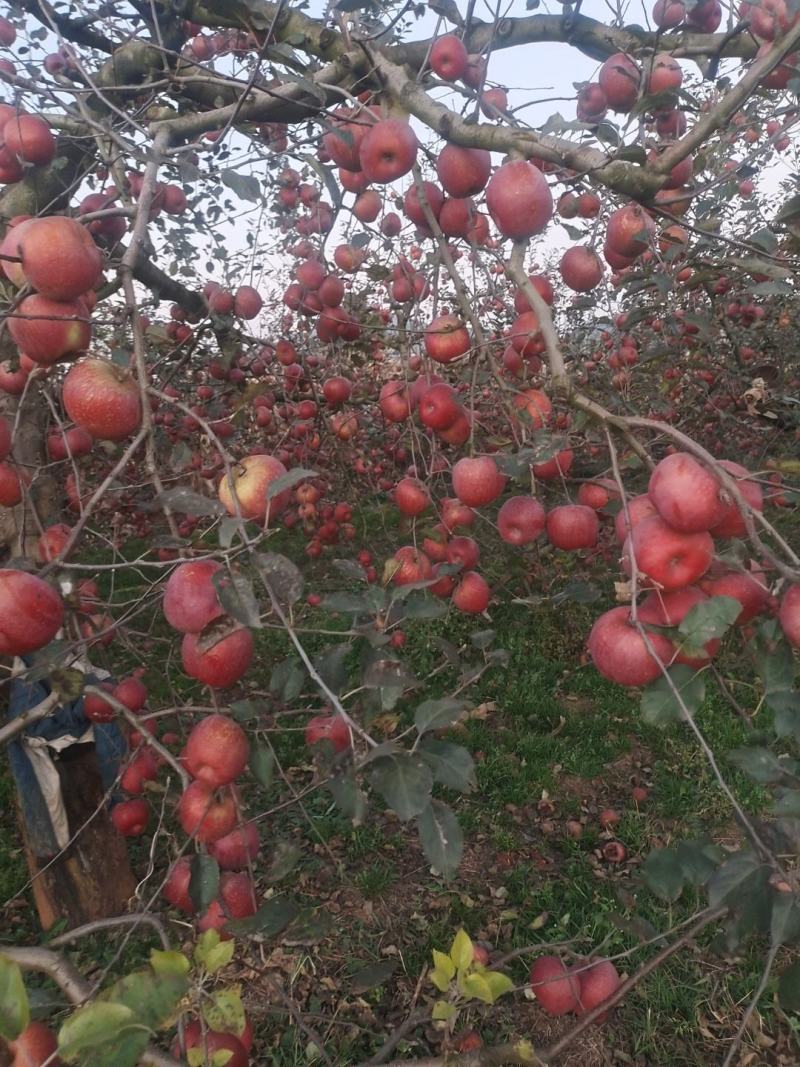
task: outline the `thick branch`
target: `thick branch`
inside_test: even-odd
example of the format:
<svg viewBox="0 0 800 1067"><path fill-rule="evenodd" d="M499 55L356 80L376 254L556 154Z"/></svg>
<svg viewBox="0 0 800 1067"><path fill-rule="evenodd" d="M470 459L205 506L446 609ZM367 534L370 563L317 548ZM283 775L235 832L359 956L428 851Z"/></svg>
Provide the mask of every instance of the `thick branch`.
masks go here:
<svg viewBox="0 0 800 1067"><path fill-rule="evenodd" d="M107 37L95 31L91 27L89 19L71 19L67 16L58 12L45 0L19 0L20 6L49 30L54 27L62 37L66 40L92 48L110 54L113 50L113 46Z"/></svg>

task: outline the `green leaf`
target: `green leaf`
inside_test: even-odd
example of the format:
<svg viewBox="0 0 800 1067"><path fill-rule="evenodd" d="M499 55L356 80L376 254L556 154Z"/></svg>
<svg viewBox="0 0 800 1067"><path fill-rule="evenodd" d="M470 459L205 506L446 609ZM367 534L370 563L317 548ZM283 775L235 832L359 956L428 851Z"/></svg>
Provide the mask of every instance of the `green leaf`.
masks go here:
<svg viewBox="0 0 800 1067"><path fill-rule="evenodd" d="M774 715L774 726L776 737L782 737L790 736L800 740L800 692L789 690L782 690L765 694L765 702Z"/></svg>
<svg viewBox="0 0 800 1067"><path fill-rule="evenodd" d="M78 1010L64 1022L60 1029L58 1036L59 1055L65 1060L75 1062L82 1058L84 1053L96 1047L113 1041L118 1038L121 1030L136 1021L134 1013L129 1007L120 1003L103 1002L98 1000L88 1004Z"/></svg>
<svg viewBox="0 0 800 1067"><path fill-rule="evenodd" d="M293 842L282 840L277 840L274 845L272 851L272 859L265 876L270 885L281 881L293 871L303 854L301 848Z"/></svg>
<svg viewBox="0 0 800 1067"><path fill-rule="evenodd" d="M774 895L771 919L771 943L775 947L796 942L800 936L800 901L795 894L787 892L778 892Z"/></svg>
<svg viewBox="0 0 800 1067"><path fill-rule="evenodd" d="M342 591L334 593L324 597L319 606L323 609L332 613L351 614L372 614L372 605L370 599L365 593L351 593Z"/></svg>
<svg viewBox="0 0 800 1067"><path fill-rule="evenodd" d="M426 857L431 864L444 878L449 879L456 873L462 857L464 840L462 831L457 818L451 809L438 800L432 800L419 816L417 822L421 845Z"/></svg>
<svg viewBox="0 0 800 1067"><path fill-rule="evenodd" d="M352 769L348 768L341 773L335 773L329 780L327 784L337 805L344 815L355 825L359 825L363 823L366 811L366 799L363 792L359 786Z"/></svg>
<svg viewBox="0 0 800 1067"><path fill-rule="evenodd" d="M780 794L773 804L773 813L779 816L800 817L800 790L779 789L778 792Z"/></svg>
<svg viewBox="0 0 800 1067"><path fill-rule="evenodd" d="M166 506L170 510L194 517L216 517L226 514L225 507L217 500L212 499L184 486L167 490L157 495L151 506L152 510L158 510Z"/></svg>
<svg viewBox="0 0 800 1067"><path fill-rule="evenodd" d="M314 657L314 664L315 668L325 683L333 692L338 694L347 683L348 677L347 659L352 647L348 641L327 648L321 655Z"/></svg>
<svg viewBox="0 0 800 1067"><path fill-rule="evenodd" d="M380 758L375 762L370 779L373 787L402 821L407 821L422 812L428 805L433 785L433 776L430 769L420 756L404 752L397 752Z"/></svg>
<svg viewBox="0 0 800 1067"><path fill-rule="evenodd" d="M416 684L416 680L402 661L395 658L380 654L378 658L372 659L365 668L362 679L362 684L368 688L393 688L402 689Z"/></svg>
<svg viewBox="0 0 800 1067"><path fill-rule="evenodd" d="M676 901L682 893L684 882L684 876L678 855L677 850L669 848L653 850L646 859L642 867L642 874L647 885L656 896L665 901Z"/></svg>
<svg viewBox="0 0 800 1067"><path fill-rule="evenodd" d="M418 706L415 712L415 726L420 734L450 726L458 717L466 706L465 702L454 698L426 700Z"/></svg>
<svg viewBox="0 0 800 1067"><path fill-rule="evenodd" d="M728 596L714 596L697 604L691 608L679 625L678 631L682 639L682 647L691 653L696 652L700 653L709 641L723 637L735 622L742 609L740 601Z"/></svg>
<svg viewBox="0 0 800 1067"><path fill-rule="evenodd" d="M162 950L152 949L150 955L149 962L154 972L159 975L173 975L184 976L188 975L191 967L189 959L182 953L175 950Z"/></svg>
<svg viewBox="0 0 800 1067"><path fill-rule="evenodd" d="M774 219L778 223L784 222L796 218L800 213L800 196L796 195L787 200Z"/></svg>
<svg viewBox="0 0 800 1067"><path fill-rule="evenodd" d="M243 1033L246 1026L246 1018L241 995L241 987L237 985L217 990L210 993L210 998L203 1002L203 1016L210 1029L230 1033L239 1036Z"/></svg>
<svg viewBox="0 0 800 1067"><path fill-rule="evenodd" d="M272 938L287 927L299 914L299 909L297 905L291 898L282 896L269 899L251 916L229 922L226 928L236 936L246 936L259 935L264 938Z"/></svg>
<svg viewBox="0 0 800 1067"><path fill-rule="evenodd" d="M471 940L469 936L462 927L456 934L450 949L449 954L451 960L458 971L466 971L472 964L474 957L474 948Z"/></svg>
<svg viewBox="0 0 800 1067"><path fill-rule="evenodd" d="M28 997L20 967L8 958L0 955L0 1037L10 1040L15 1040L27 1026L30 1020L30 1011Z"/></svg>
<svg viewBox="0 0 800 1067"><path fill-rule="evenodd" d="M447 603L423 592L413 592L405 601L403 605L403 613L407 618L431 620L443 617L448 611Z"/></svg>
<svg viewBox="0 0 800 1067"><path fill-rule="evenodd" d="M264 745L255 745L251 749L249 760L249 770L258 783L266 790L272 786L274 766L274 755L271 749Z"/></svg>
<svg viewBox="0 0 800 1067"><path fill-rule="evenodd" d="M794 1012L800 1012L800 959L785 970L780 977L778 985L778 996L780 1003L784 1010Z"/></svg>
<svg viewBox="0 0 800 1067"><path fill-rule="evenodd" d="M327 911L317 908L308 908L301 912L291 925L282 938L282 942L288 945L310 945L318 943L328 937L334 929L334 919Z"/></svg>
<svg viewBox="0 0 800 1067"><path fill-rule="evenodd" d="M318 472L310 469L300 468L293 468L284 475L273 481L269 484L267 491L267 501L271 500L284 491L292 488L304 481L314 478L318 476Z"/></svg>
<svg viewBox="0 0 800 1067"><path fill-rule="evenodd" d="M220 180L241 199L255 203L259 203L263 198L261 184L254 176L242 173L235 169L222 169L219 173Z"/></svg>
<svg viewBox="0 0 800 1067"><path fill-rule="evenodd" d="M399 960L382 960L370 963L358 969L349 980L348 985L350 992L359 995L381 986L391 978L399 966Z"/></svg>
<svg viewBox="0 0 800 1067"><path fill-rule="evenodd" d="M721 848L712 842L703 838L696 840L681 841L677 844L676 850L683 874L686 881L695 886L704 885L725 858L725 854Z"/></svg>
<svg viewBox="0 0 800 1067"><path fill-rule="evenodd" d="M202 853L192 857L190 871L189 896L197 912L202 914L216 898L219 890L220 871L217 861L206 854Z"/></svg>
<svg viewBox="0 0 800 1067"><path fill-rule="evenodd" d="M168 1027L174 1022L181 1000L190 986L186 976L172 971L157 973L149 966L124 976L99 995L98 1002L123 1004L133 1012L138 1027L128 1029L122 1043L114 1040L91 1059L92 1067L102 1062L110 1067L119 1067L123 1063L136 1064L151 1032Z"/></svg>
<svg viewBox="0 0 800 1067"><path fill-rule="evenodd" d="M641 698L641 711L646 724L663 727L683 719L682 709L667 679L663 675L644 689ZM669 677L690 712L694 714L702 705L705 695L705 681L703 675L698 673L692 668L685 665L676 665L668 668Z"/></svg>
<svg viewBox="0 0 800 1067"><path fill-rule="evenodd" d="M769 870L751 852L743 852L734 855L715 871L708 882L708 896L710 907L715 908L724 904L739 905L769 876Z"/></svg>
<svg viewBox="0 0 800 1067"><path fill-rule="evenodd" d="M473 758L467 749L452 742L439 740L434 738L425 738L418 748L419 754L430 768L437 783L466 794L478 788Z"/></svg>
<svg viewBox="0 0 800 1067"><path fill-rule="evenodd" d="M222 942L217 931L210 929L201 934L195 947L194 954L195 962L209 974L215 974L230 963L235 951L235 944L233 940ZM234 924L230 923L227 928L230 929ZM247 920L237 920L242 922Z"/></svg>
<svg viewBox="0 0 800 1067"><path fill-rule="evenodd" d="M306 682L306 673L298 658L291 657L278 664L271 674L269 685L270 692L279 698L284 704L290 704L300 695Z"/></svg>
<svg viewBox="0 0 800 1067"><path fill-rule="evenodd" d="M269 552L256 555L255 560L260 572L272 591L277 600L290 607L297 602L302 594L304 585L302 574L296 565L287 557L277 553Z"/></svg>
<svg viewBox="0 0 800 1067"><path fill-rule="evenodd" d="M755 781L764 784L773 784L781 781L787 774L792 775L796 768L795 761L784 758L779 759L771 750L758 746L750 746L732 750L728 755L728 760L747 774Z"/></svg>
<svg viewBox="0 0 800 1067"><path fill-rule="evenodd" d="M221 570L212 577L212 582L216 590L221 605L228 614L244 625L257 629L263 627L259 605L254 593L252 582L244 574L232 574Z"/></svg>

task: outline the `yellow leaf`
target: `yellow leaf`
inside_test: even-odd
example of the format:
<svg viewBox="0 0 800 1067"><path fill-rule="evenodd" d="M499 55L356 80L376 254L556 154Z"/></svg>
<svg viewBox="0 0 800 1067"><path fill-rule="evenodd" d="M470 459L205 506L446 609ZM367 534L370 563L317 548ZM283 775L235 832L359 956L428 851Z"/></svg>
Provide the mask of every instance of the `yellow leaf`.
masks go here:
<svg viewBox="0 0 800 1067"><path fill-rule="evenodd" d="M437 968L430 972L430 978L432 982L440 992L446 992L449 988L451 979L443 971Z"/></svg>
<svg viewBox="0 0 800 1067"><path fill-rule="evenodd" d="M483 975L474 972L469 974L460 974L458 982L459 988L463 995L467 997L477 999L485 1003L489 1004L493 1003L493 995L489 983Z"/></svg>
<svg viewBox="0 0 800 1067"><path fill-rule="evenodd" d="M492 1003L499 997L509 992L513 991L514 984L510 977L500 972L494 971L485 971L482 975L488 985L492 995Z"/></svg>
<svg viewBox="0 0 800 1067"><path fill-rule="evenodd" d="M457 1010L455 1006L445 1001L440 1000L435 1003L432 1010L432 1019L436 1021L448 1021L453 1018Z"/></svg>
<svg viewBox="0 0 800 1067"><path fill-rule="evenodd" d="M540 1063L540 1061L535 1052L533 1045L528 1041L523 1039L518 1042L514 1045L514 1050L516 1054L522 1062L529 1062L531 1065Z"/></svg>
<svg viewBox="0 0 800 1067"><path fill-rule="evenodd" d="M150 965L157 974L176 974L182 976L188 975L191 965L189 959L183 954L177 951L165 951L153 949L150 954Z"/></svg>
<svg viewBox="0 0 800 1067"><path fill-rule="evenodd" d="M435 968L445 974L448 980L452 978L456 972L456 966L452 959L446 954L434 949L433 952L433 957Z"/></svg>
<svg viewBox="0 0 800 1067"><path fill-rule="evenodd" d="M474 954L474 950L471 940L466 932L462 928L456 935L450 951L450 957L456 968L460 971L466 971L473 962Z"/></svg>

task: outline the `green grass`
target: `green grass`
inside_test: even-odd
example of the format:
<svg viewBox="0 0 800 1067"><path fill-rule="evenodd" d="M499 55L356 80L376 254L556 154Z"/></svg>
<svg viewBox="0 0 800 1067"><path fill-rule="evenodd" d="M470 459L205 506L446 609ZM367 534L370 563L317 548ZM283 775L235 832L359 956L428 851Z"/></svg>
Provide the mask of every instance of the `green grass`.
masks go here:
<svg viewBox="0 0 800 1067"><path fill-rule="evenodd" d="M437 638L466 649L465 661L482 663L482 653L470 645L470 633L491 626L496 635L492 647L507 650L507 664L489 669L466 693L472 706L487 705L484 719L471 718L452 735L475 755L479 790L470 797L440 792L455 808L468 840L463 871L450 886L430 876L412 829L386 817L373 796L366 824L354 827L334 808L326 790L308 794L304 808L288 807L264 821L265 863L280 839L303 843L304 857L283 886L297 889L305 902L336 902L336 939L313 949L315 981L297 989L337 1066L351 1064L375 1051L372 1039L336 1026L331 1002L315 988L322 974L346 988L345 964L374 959L386 943L396 946L403 968L387 987L370 993L379 1027L384 1009L394 1018L412 992L433 948L446 948L460 925L505 951L542 942L575 939L575 951L615 953L638 947L629 922L636 917L663 931L688 916L702 901L691 891L668 909L641 885L637 869L653 846L704 833L732 838L731 811L693 737L684 726L659 731L642 724L636 697L602 680L583 660L584 640L597 610L567 603L558 608L505 602L491 608L491 624L452 613L439 621L404 623L407 641L403 654L427 697L451 693L460 680L456 667L439 670L444 659ZM736 966L708 955L709 937L700 937L702 951L683 952L627 998L608 1027L608 1041L653 1067L707 1067L712 1053L698 1029L698 1016L707 1014L710 1000L729 1022L725 1037L734 1033L739 1002L755 987L764 958L757 948L746 948ZM256 665L249 678L263 709L260 721L295 789L310 783L313 774L301 731L272 726L271 714L280 709L268 692L272 670L293 651L285 633L265 628L257 633ZM157 613L141 624L156 642L146 676L153 706L172 704L173 695L206 703L201 689L181 674L178 660L168 677L163 663L170 639ZM306 1064L307 1039L279 1015L261 1014L255 989L253 1007L264 1061L285 1067ZM4 900L26 879L12 814L12 791L7 777L0 776L0 891ZM746 742L747 731L712 686L697 722L718 755ZM606 838L597 821L599 811L611 805L622 815L615 836L627 846L630 862L615 869L594 854ZM725 775L745 810L762 809L764 793L722 759ZM297 605L300 630L345 629L343 619ZM266 811L289 795L278 774L271 788L247 793L253 811ZM308 587L321 592L344 584L326 563L309 568ZM82 965L110 959L114 943L98 939L82 946L77 958ZM480 1026L501 1038L515 1029L514 1002ZM363 519L365 544L381 543L387 516L376 508ZM124 571L113 587L116 600L126 599L141 587L136 574ZM311 631L301 636L312 657L339 640ZM413 721L414 695L396 706L397 731ZM637 809L629 795L633 783L651 787L649 799ZM296 701L296 707L317 709L322 701L309 687ZM581 820L583 835L575 841L564 830L567 819ZM524 982L529 958L513 963L514 980ZM502 561L487 550L487 570L503 574ZM652 949L636 951L623 965L632 970ZM364 711L367 693L351 703L356 715ZM123 652L122 667L135 666L135 655ZM122 962L134 965L138 951L132 947ZM105 596L112 590L106 573L99 582ZM367 901L377 919L365 919L363 903ZM357 685L357 655L348 658ZM761 1013L771 1020L768 997Z"/></svg>

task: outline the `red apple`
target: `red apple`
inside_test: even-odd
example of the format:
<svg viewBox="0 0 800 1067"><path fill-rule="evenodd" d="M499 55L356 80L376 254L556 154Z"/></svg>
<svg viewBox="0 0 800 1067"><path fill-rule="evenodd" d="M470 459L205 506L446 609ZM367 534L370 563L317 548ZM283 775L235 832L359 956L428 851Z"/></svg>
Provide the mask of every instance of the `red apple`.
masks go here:
<svg viewBox="0 0 800 1067"><path fill-rule="evenodd" d="M230 515L236 515L235 495L243 518L268 523L280 516L290 502L291 491L287 489L279 492L269 500L267 496L271 483L286 475L286 468L275 456L255 454L247 456L231 468L230 475L226 472L219 484L218 496Z"/></svg>
<svg viewBox="0 0 800 1067"><path fill-rule="evenodd" d="M449 196L458 199L467 198L478 194L485 188L491 172L491 156L488 150L462 147L454 144L448 144L440 151L436 164L437 174L444 190Z"/></svg>
<svg viewBox="0 0 800 1067"><path fill-rule="evenodd" d="M515 545L524 545L535 541L544 530L546 517L544 508L538 500L529 496L514 496L505 501L498 513L497 522L499 535L505 542Z"/></svg>
<svg viewBox="0 0 800 1067"><path fill-rule="evenodd" d="M504 491L507 479L499 470L495 461L490 455L479 457L464 457L455 464L452 471L453 490L458 500L470 507L481 506L492 502Z"/></svg>
<svg viewBox="0 0 800 1067"><path fill-rule="evenodd" d="M138 385L128 372L112 362L96 358L87 358L71 367L64 380L62 388L62 400L70 419L89 433L95 439L121 441L127 438L140 428L142 417L141 399Z"/></svg>
<svg viewBox="0 0 800 1067"><path fill-rule="evenodd" d="M63 358L73 356L89 347L92 331L90 314L84 302L79 299L64 302L52 300L40 294L32 294L22 300L16 310L8 318L9 333L20 350L36 363L48 366Z"/></svg>
<svg viewBox="0 0 800 1067"><path fill-rule="evenodd" d="M648 488L648 495L662 519L675 529L684 533L692 533L708 531L720 521L727 510L719 497L720 483L712 473L689 454L684 452L676 452L666 457L658 463L651 476Z"/></svg>
<svg viewBox="0 0 800 1067"><path fill-rule="evenodd" d="M721 460L720 464L734 479L740 492L751 508L757 511L763 511L763 492L759 484L749 478L749 473L743 466L731 461ZM725 508L722 518L711 529L712 536L721 538L742 537L746 535L746 528L743 516L737 503L731 501Z"/></svg>
<svg viewBox="0 0 800 1067"><path fill-rule="evenodd" d="M252 635L249 629L240 626L203 651L198 646L204 638L204 634L185 633L181 647L182 664L186 673L212 688L227 688L238 682L247 670L252 660L254 648Z"/></svg>
<svg viewBox="0 0 800 1067"><path fill-rule="evenodd" d="M207 716L194 726L189 735L183 755L184 766L192 776L215 788L229 784L243 772L247 766L250 748L245 731L232 719L220 713Z"/></svg>
<svg viewBox="0 0 800 1067"><path fill-rule="evenodd" d="M792 585L786 591L781 599L778 618L787 640L796 648L800 648L800 585Z"/></svg>
<svg viewBox="0 0 800 1067"><path fill-rule="evenodd" d="M546 516L546 529L548 538L553 545L559 549L571 551L594 547L597 543L599 532L599 522L596 511L583 505L563 505L552 509Z"/></svg>
<svg viewBox="0 0 800 1067"><path fill-rule="evenodd" d="M429 55L430 66L439 77L446 81L453 82L463 77L468 65L468 53L462 41L453 34L447 34L436 39L431 47Z"/></svg>
<svg viewBox="0 0 800 1067"><path fill-rule="evenodd" d="M426 328L424 336L425 350L429 357L440 363L448 363L461 357L470 350L471 342L469 332L459 318L453 314L445 314L434 318Z"/></svg>
<svg viewBox="0 0 800 1067"><path fill-rule="evenodd" d="M418 516L430 507L431 503L430 496L426 488L418 479L409 477L401 480L396 487L394 497L396 506L405 515L412 517Z"/></svg>
<svg viewBox="0 0 800 1067"><path fill-rule="evenodd" d="M56 151L56 141L47 123L36 115L17 114L3 126L2 135L6 150L13 155L27 162L42 166L46 165L54 159Z"/></svg>
<svg viewBox="0 0 800 1067"><path fill-rule="evenodd" d="M575 246L566 250L561 259L559 266L559 271L564 282L569 288L577 292L587 292L595 288L602 281L604 272L603 265L598 255L592 248L585 246Z"/></svg>
<svg viewBox="0 0 800 1067"><path fill-rule="evenodd" d="M660 516L656 515L644 519L637 524L623 547L623 568L630 577L634 556L638 571L665 590L675 590L693 584L706 573L713 559L714 545L712 536L706 531L684 535L666 524Z"/></svg>
<svg viewBox="0 0 800 1067"><path fill-rule="evenodd" d="M474 571L469 571L461 575L452 594L452 603L459 610L468 614L478 614L487 609L490 598L490 589L484 578L478 573Z"/></svg>
<svg viewBox="0 0 800 1067"><path fill-rule="evenodd" d="M255 862L260 848L259 832L255 822L248 822L215 841L209 845L209 853L223 870L236 870L243 869Z"/></svg>
<svg viewBox="0 0 800 1067"><path fill-rule="evenodd" d="M360 144L359 155L360 169L371 182L382 183L392 182L410 172L417 158L418 143L416 135L409 124L399 119L389 118L378 122L367 131Z"/></svg>
<svg viewBox="0 0 800 1067"><path fill-rule="evenodd" d="M585 964L576 969L576 974L580 985L579 1004L578 1015L588 1013L608 999L617 989L620 983L619 974L610 960L600 959L585 970Z"/></svg>
<svg viewBox="0 0 800 1067"><path fill-rule="evenodd" d="M171 867L161 891L166 900L173 905L188 914L193 914L195 910L189 894L189 886L191 878L191 860L185 856L181 856ZM209 847L210 851L214 844Z"/></svg>
<svg viewBox="0 0 800 1067"><path fill-rule="evenodd" d="M96 286L102 274L102 256L86 227L71 218L55 215L30 220L12 229L3 245L10 243L12 252L21 258L21 263L4 266L5 273L18 285L28 282L42 296L54 301L68 302L76 299Z"/></svg>
<svg viewBox="0 0 800 1067"><path fill-rule="evenodd" d="M62 624L64 611L62 600L53 587L34 575L19 570L1 569L0 574L0 655L23 656L48 644L56 635Z"/></svg>
<svg viewBox="0 0 800 1067"><path fill-rule="evenodd" d="M548 184L541 171L530 163L522 159L503 164L490 179L486 191L487 206L496 225L504 237L516 240L527 238L541 232L545 229L553 214L553 200Z"/></svg>
<svg viewBox="0 0 800 1067"><path fill-rule="evenodd" d="M612 681L625 686L641 686L649 684L661 675L660 665L653 657L642 636L630 620L630 608L624 605L609 610L599 617L594 623L587 642L588 649L595 666L600 674ZM649 633L649 639L657 656L666 666L671 662L673 651L672 642L662 634Z"/></svg>
<svg viewBox="0 0 800 1067"><path fill-rule="evenodd" d="M200 1050L205 1053L205 1063L212 1063L216 1053L224 1052L232 1054L225 1060L225 1067L248 1067L250 1062L248 1052L238 1038L234 1034L208 1029L204 1033L199 1021L194 1021L184 1027L184 1041L187 1050ZM172 1056L180 1060L180 1045L177 1038L172 1047Z"/></svg>
<svg viewBox="0 0 800 1067"><path fill-rule="evenodd" d="M609 106L616 112L629 112L637 100L641 78L641 71L635 62L624 53L615 53L603 63L598 76L598 82L604 93Z"/></svg>
<svg viewBox="0 0 800 1067"><path fill-rule="evenodd" d="M472 570L477 564L480 557L480 549L478 543L471 537L460 535L450 538L445 547L445 558L448 563L459 565L463 571Z"/></svg>
<svg viewBox="0 0 800 1067"><path fill-rule="evenodd" d="M9 1042L8 1050L12 1057L8 1067L45 1067L62 1067L62 1060L57 1056L58 1044L56 1037L44 1023L35 1020L30 1022L15 1040Z"/></svg>
<svg viewBox="0 0 800 1067"><path fill-rule="evenodd" d="M627 504L628 516L626 520L625 508L620 509L615 518L615 530L617 539L621 545L629 533L628 520L631 528L635 527L639 522L648 517L657 514L656 509L648 494L642 494L628 499Z"/></svg>
<svg viewBox="0 0 800 1067"><path fill-rule="evenodd" d="M112 822L119 833L127 837L139 836L146 831L150 816L150 807L143 799L134 798L118 802L111 811Z"/></svg>
<svg viewBox="0 0 800 1067"><path fill-rule="evenodd" d="M165 587L163 609L167 621L175 629L184 633L198 633L211 621L224 613L212 580L214 575L222 570L221 565L213 560L197 560L182 564L173 571Z"/></svg>
<svg viewBox="0 0 800 1067"><path fill-rule="evenodd" d="M229 788L217 793L204 782L195 780L182 793L178 808L178 817L184 832L203 843L209 844L229 834L235 827L237 815L234 797Z"/></svg>
<svg viewBox="0 0 800 1067"><path fill-rule="evenodd" d="M305 730L305 740L308 745L312 746L322 741L329 742L337 753L344 751L352 747L352 740L350 728L347 723L340 715L330 714L321 714L313 717L307 724Z"/></svg>
<svg viewBox="0 0 800 1067"><path fill-rule="evenodd" d="M577 1011L579 1007L580 984L577 978L570 975L569 971L561 959L555 956L541 956L532 965L530 973L530 985L543 1009L550 1015L557 1016Z"/></svg>

